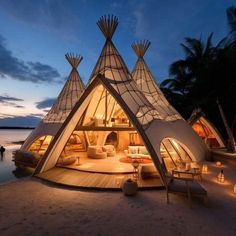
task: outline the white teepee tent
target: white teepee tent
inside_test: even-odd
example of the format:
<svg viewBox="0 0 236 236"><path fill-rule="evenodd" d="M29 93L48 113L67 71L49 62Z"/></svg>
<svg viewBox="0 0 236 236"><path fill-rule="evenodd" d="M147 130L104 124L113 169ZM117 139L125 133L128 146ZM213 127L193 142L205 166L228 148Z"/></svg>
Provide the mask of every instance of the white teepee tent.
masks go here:
<svg viewBox="0 0 236 236"><path fill-rule="evenodd" d="M138 86L141 91L142 91L149 101L156 109L161 116L163 121L164 120L169 121L173 121L178 119L182 119L182 118L178 112L172 107L166 99L162 92L157 85L144 59L145 58L143 58L146 52L150 45L150 41L144 40L139 42L132 44L132 47L138 58L134 68L132 72L132 78L134 79Z"/></svg>
<svg viewBox="0 0 236 236"><path fill-rule="evenodd" d="M82 60L82 56L76 56L72 54L66 54L65 57L72 67L70 74L63 88L55 102L50 110L47 114L42 120L36 129L32 131L32 132L21 147L21 150L27 150L38 153L43 155L51 141L71 111L75 104L79 99L81 95L84 91L85 87L79 74L77 70L78 66Z"/></svg>
<svg viewBox="0 0 236 236"><path fill-rule="evenodd" d="M163 140L168 140L172 146L179 148L178 143L186 150L188 156L195 161L200 161L206 156L206 150L205 146L198 136L193 131L184 120L180 119L173 121L169 121L169 119L163 119L162 115L149 101L144 94L138 87L136 83L132 78L123 60L112 42L112 36L118 24L118 19L112 16L107 18L103 16L97 23L106 38L106 41L96 65L90 78L89 84L83 94L62 126L53 140L48 150L36 169L35 174L38 174L47 171L55 166L71 134L76 130L104 131L117 129L125 131L131 129L135 130L139 134L151 157L164 183L165 183L164 164L162 152L162 146ZM125 114L124 122L117 127L112 125L112 120L118 119L115 115L120 108ZM125 122L127 116L130 123ZM98 122L100 118L102 122Z"/></svg>

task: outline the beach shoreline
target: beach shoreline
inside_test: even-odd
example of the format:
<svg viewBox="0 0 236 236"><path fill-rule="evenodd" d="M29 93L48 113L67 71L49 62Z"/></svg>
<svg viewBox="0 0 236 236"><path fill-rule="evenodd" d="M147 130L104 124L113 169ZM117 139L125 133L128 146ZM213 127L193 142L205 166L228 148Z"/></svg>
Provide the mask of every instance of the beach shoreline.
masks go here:
<svg viewBox="0 0 236 236"><path fill-rule="evenodd" d="M1 217L0 232L1 235L14 235L14 234L29 235L142 235L235 235L236 229L236 194L233 193L233 185L236 181L235 171L236 167L235 161L227 160L222 163L222 168L224 168L226 179L225 183L221 184L217 183L216 179L217 173L221 170L212 162L206 162L209 166L209 172L203 176L203 180L202 184L208 192L208 207L204 206L202 199L198 198L193 200L193 207L189 208L187 199L181 196L170 194L170 204L166 204L166 194L165 190L151 190L139 191L135 197L125 197L122 192L102 191L86 190L67 188L43 181L34 177L28 177L6 184L0 185L0 215L5 217Z"/></svg>

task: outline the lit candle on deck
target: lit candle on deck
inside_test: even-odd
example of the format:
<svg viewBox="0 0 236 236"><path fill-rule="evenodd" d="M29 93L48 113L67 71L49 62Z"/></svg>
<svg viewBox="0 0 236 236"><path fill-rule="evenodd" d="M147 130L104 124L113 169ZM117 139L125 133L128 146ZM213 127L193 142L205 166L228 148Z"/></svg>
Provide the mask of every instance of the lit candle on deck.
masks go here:
<svg viewBox="0 0 236 236"><path fill-rule="evenodd" d="M224 174L222 169L221 171L218 175L218 181L222 183L223 183L225 179Z"/></svg>
<svg viewBox="0 0 236 236"><path fill-rule="evenodd" d="M216 164L217 167L220 167L221 166L221 162L219 161L217 161Z"/></svg>
<svg viewBox="0 0 236 236"><path fill-rule="evenodd" d="M208 171L208 165L207 164L203 164L202 169L202 170L203 173L207 173Z"/></svg>

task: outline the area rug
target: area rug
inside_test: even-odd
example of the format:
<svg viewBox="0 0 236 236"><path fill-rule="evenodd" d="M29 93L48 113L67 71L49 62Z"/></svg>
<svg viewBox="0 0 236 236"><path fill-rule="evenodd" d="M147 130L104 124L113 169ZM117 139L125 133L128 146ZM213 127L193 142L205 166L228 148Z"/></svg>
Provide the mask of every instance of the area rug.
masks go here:
<svg viewBox="0 0 236 236"><path fill-rule="evenodd" d="M125 157L123 157L119 159L120 162L127 163L132 163L134 160L141 164L146 164L153 163L151 162L153 161L148 158L143 157L137 158Z"/></svg>

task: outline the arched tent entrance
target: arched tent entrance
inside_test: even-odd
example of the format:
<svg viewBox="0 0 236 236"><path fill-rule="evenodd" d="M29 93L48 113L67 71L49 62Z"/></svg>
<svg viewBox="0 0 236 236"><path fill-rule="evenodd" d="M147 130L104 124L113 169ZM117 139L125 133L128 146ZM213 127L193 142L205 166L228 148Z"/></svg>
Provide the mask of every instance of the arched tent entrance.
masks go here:
<svg viewBox="0 0 236 236"><path fill-rule="evenodd" d="M155 169L152 159L133 122L127 114L127 112L101 82L94 87L94 89L89 96L92 98L87 97L89 101L84 110L79 113L76 117L78 121L73 131L60 154L56 164L56 166L64 167L86 172L104 174L131 174L132 178L133 169L132 162L134 159L140 161L140 167L143 165L150 164ZM73 148L74 144L70 141L76 139L71 137L75 134L79 135L81 142L83 138L86 140L84 149Z"/></svg>
<svg viewBox="0 0 236 236"><path fill-rule="evenodd" d="M187 164L185 163L190 163L194 161L195 160L193 155L184 144L180 143L178 140L171 138L166 138L162 140L160 148L160 152L164 162L166 168L168 172L174 169L180 167L182 167Z"/></svg>
<svg viewBox="0 0 236 236"><path fill-rule="evenodd" d="M118 145L118 136L117 132L111 131L107 136L106 138L105 145L113 145L116 149Z"/></svg>
<svg viewBox="0 0 236 236"><path fill-rule="evenodd" d="M220 134L216 128L211 122L207 120L205 116L202 112L197 110L198 111L194 111L189 120L189 122L193 129L202 139L206 143L208 147L213 149L216 148L221 148L225 147L224 141L223 140Z"/></svg>

